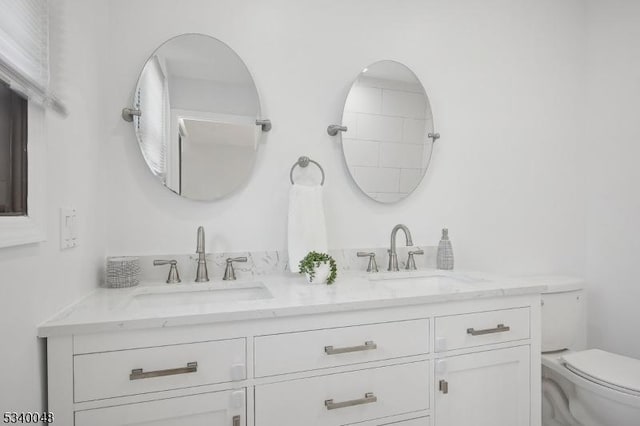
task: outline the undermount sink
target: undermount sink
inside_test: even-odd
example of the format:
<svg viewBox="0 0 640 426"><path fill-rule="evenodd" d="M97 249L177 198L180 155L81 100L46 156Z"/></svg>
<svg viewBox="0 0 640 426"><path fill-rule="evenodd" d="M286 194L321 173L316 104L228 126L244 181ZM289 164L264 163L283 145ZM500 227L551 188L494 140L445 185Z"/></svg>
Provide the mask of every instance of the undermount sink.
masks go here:
<svg viewBox="0 0 640 426"><path fill-rule="evenodd" d="M183 306L256 300L269 299L273 297L267 287L262 282L226 283L180 284L174 285L141 287L133 298L140 306L151 308L171 306Z"/></svg>
<svg viewBox="0 0 640 426"><path fill-rule="evenodd" d="M453 272L437 270L405 270L401 271L387 271L369 274L367 278L371 281L404 280L426 280L432 278L437 278L446 281L452 281L468 283L485 281L480 278L476 278Z"/></svg>

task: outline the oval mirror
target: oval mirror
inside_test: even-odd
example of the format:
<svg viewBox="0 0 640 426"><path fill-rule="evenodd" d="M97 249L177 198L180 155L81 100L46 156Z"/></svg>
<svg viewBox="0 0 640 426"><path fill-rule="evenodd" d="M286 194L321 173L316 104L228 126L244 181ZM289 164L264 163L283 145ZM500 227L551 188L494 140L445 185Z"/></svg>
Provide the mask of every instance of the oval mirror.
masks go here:
<svg viewBox="0 0 640 426"><path fill-rule="evenodd" d="M416 75L403 64L389 60L383 60L364 68L352 85L345 103L342 121L347 130L342 133L342 144L344 157L351 175L358 187L371 198L382 203L394 203L408 196L420 184L429 164L433 143L433 120L431 108L425 90Z"/></svg>
<svg viewBox="0 0 640 426"><path fill-rule="evenodd" d="M134 109L130 110L140 149L149 168L165 187L186 198L197 200L215 200L230 194L246 183L252 172L256 159L258 142L263 129L256 122L260 113L260 103L255 84L245 64L231 48L217 39L201 34L184 34L168 40L157 49L146 62L140 74L134 97Z"/></svg>

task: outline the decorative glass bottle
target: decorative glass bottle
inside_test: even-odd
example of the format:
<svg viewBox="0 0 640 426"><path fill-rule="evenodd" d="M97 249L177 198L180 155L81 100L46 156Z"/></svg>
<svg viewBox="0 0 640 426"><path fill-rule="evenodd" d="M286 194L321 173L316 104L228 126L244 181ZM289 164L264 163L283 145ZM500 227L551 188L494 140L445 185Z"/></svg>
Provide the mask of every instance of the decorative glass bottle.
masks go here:
<svg viewBox="0 0 640 426"><path fill-rule="evenodd" d="M438 246L437 255L437 268L444 270L452 270L454 265L454 258L452 246L451 242L448 235L448 229L443 227L442 232L442 236Z"/></svg>

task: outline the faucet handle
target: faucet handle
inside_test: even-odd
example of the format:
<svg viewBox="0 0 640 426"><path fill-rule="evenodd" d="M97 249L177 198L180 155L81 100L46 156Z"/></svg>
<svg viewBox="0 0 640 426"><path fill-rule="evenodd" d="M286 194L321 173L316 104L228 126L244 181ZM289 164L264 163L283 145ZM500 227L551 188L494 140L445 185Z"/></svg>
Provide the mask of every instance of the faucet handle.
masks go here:
<svg viewBox="0 0 640 426"><path fill-rule="evenodd" d="M232 258L227 258L226 261L226 265L223 280L236 280L236 278L235 271L233 266L233 262L247 262L248 258L244 256L240 257Z"/></svg>
<svg viewBox="0 0 640 426"><path fill-rule="evenodd" d="M375 259L375 253L373 252L357 252L357 256L360 257L369 257L369 261L366 272L378 272L378 268L377 263Z"/></svg>
<svg viewBox="0 0 640 426"><path fill-rule="evenodd" d="M170 268L168 276L166 283L170 284L179 283L181 282L178 271L177 266L177 261L172 259L173 260L154 260L153 263L154 266L158 266L170 264Z"/></svg>
<svg viewBox="0 0 640 426"><path fill-rule="evenodd" d="M413 250L408 252L408 258L405 269L408 270L416 270L417 268L415 262L414 255L422 255L424 254L424 250L420 249L416 250Z"/></svg>

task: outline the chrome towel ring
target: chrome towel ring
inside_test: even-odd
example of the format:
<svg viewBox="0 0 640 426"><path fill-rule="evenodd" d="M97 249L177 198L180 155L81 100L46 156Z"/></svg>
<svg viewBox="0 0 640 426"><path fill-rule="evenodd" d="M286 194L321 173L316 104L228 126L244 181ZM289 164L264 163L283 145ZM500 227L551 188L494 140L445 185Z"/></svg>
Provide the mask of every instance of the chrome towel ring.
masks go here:
<svg viewBox="0 0 640 426"><path fill-rule="evenodd" d="M291 168L290 173L290 180L293 185L294 183L293 176L293 172L296 166L307 167L311 163L315 164L319 168L322 175L321 185L324 185L325 179L325 174L323 169L321 165L317 162L305 156L301 156L297 161Z"/></svg>

